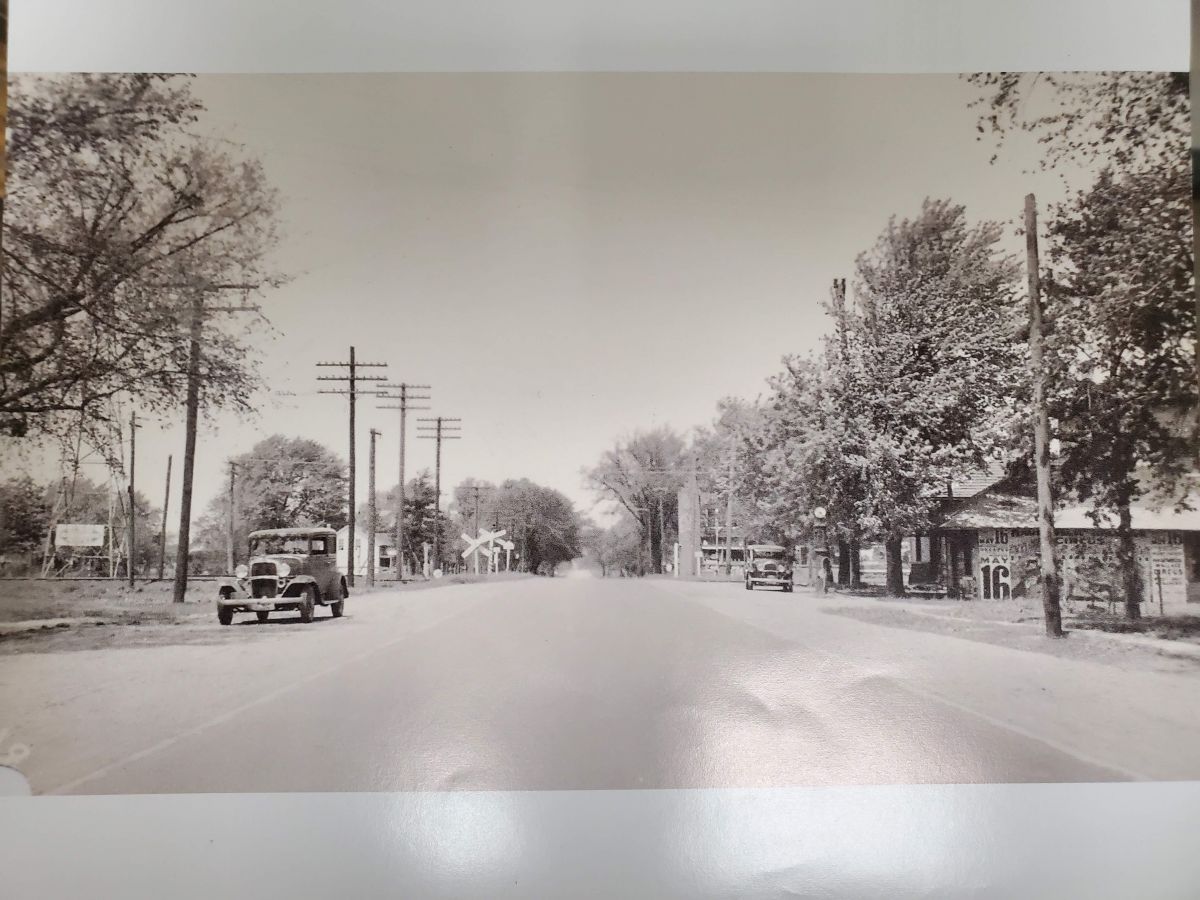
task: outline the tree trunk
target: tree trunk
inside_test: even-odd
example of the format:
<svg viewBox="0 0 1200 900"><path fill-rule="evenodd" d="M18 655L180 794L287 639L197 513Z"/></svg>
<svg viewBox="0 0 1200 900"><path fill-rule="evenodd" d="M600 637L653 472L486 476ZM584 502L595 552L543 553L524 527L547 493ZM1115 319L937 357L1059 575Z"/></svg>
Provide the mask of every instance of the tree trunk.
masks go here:
<svg viewBox="0 0 1200 900"><path fill-rule="evenodd" d="M1118 542L1118 550L1117 554L1122 578L1126 618L1132 621L1140 619L1141 615L1140 609L1142 598L1142 581L1140 576L1132 527L1132 517L1129 503L1125 502L1119 507Z"/></svg>
<svg viewBox="0 0 1200 900"><path fill-rule="evenodd" d="M850 564L850 587L855 590L861 589L863 585L861 574L861 545L858 539L854 538L849 542Z"/></svg>
<svg viewBox="0 0 1200 900"><path fill-rule="evenodd" d="M885 541L886 557L886 589L888 594L895 596L904 596L905 590L902 563L902 538L890 538Z"/></svg>
<svg viewBox="0 0 1200 900"><path fill-rule="evenodd" d="M958 563L959 553L954 538L947 538L947 551L948 595L956 599L962 599L959 581Z"/></svg>
<svg viewBox="0 0 1200 900"><path fill-rule="evenodd" d="M656 571L661 574L665 569L665 562L664 555L666 551L665 521L663 501L660 496L658 503L658 520L659 550L656 560Z"/></svg>
<svg viewBox="0 0 1200 900"><path fill-rule="evenodd" d="M660 527L656 527L655 519L652 517L650 522L649 531L649 539L650 543L649 552L650 560L649 558L650 571L654 574L661 574L662 570L662 532Z"/></svg>
<svg viewBox="0 0 1200 900"><path fill-rule="evenodd" d="M838 539L838 569L837 582L840 587L844 587L849 586L851 579L851 560L850 543L844 539Z"/></svg>

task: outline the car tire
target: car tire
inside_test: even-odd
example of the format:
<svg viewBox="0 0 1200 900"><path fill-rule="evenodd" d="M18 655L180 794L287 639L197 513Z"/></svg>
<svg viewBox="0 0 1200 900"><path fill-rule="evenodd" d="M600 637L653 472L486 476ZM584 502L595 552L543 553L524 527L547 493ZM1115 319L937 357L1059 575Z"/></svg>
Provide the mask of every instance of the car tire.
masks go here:
<svg viewBox="0 0 1200 900"><path fill-rule="evenodd" d="M257 620L261 623L268 621L269 615L269 611L264 610L256 611Z"/></svg>
<svg viewBox="0 0 1200 900"><path fill-rule="evenodd" d="M753 590L753 584L751 581L747 580L745 583L745 589L748 591Z"/></svg>
<svg viewBox="0 0 1200 900"><path fill-rule="evenodd" d="M343 579L340 584L340 599L331 604L332 617L342 617L344 612L345 604L349 594L346 583Z"/></svg>
<svg viewBox="0 0 1200 900"><path fill-rule="evenodd" d="M222 606L218 606L218 617L219 623L223 626L231 625L233 617L233 611L231 607Z"/></svg>
<svg viewBox="0 0 1200 900"><path fill-rule="evenodd" d="M793 592L793 584L784 584L784 592L790 593Z"/></svg>
<svg viewBox="0 0 1200 900"><path fill-rule="evenodd" d="M301 622L310 624L313 620L316 603L316 588L311 584L306 586L303 597L299 607L299 611Z"/></svg>

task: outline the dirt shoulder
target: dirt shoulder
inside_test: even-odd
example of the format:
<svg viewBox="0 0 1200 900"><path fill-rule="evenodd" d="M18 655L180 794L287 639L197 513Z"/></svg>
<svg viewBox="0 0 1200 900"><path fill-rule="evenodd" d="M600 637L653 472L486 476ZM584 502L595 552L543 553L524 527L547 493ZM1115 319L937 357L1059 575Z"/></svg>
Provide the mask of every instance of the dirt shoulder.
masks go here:
<svg viewBox="0 0 1200 900"><path fill-rule="evenodd" d="M1178 673L1200 674L1200 645L1189 639L1169 640L1138 634L1111 633L1090 627L1077 613L1064 618L1065 639L1046 638L1039 607L1036 612L1018 603L912 603L890 598L871 600L846 598L842 603L836 600L822 607L820 611L873 624L944 635L999 646L1120 667Z"/></svg>
<svg viewBox="0 0 1200 900"><path fill-rule="evenodd" d="M131 590L125 582L97 581L44 581L30 580L0 582L0 655L16 653L46 653L119 647L223 643L246 638L245 626L263 626L252 616L239 616L232 627L219 626L216 619L215 581L193 581L182 604L172 602L173 587L170 582L139 583ZM484 581L484 576L454 575L432 581L390 582L371 587L355 586L350 603L391 593L420 591ZM304 627L296 613L282 612L274 614L267 624L271 628ZM504 573L490 576L491 580L519 579L533 576ZM318 622L326 617L318 609Z"/></svg>

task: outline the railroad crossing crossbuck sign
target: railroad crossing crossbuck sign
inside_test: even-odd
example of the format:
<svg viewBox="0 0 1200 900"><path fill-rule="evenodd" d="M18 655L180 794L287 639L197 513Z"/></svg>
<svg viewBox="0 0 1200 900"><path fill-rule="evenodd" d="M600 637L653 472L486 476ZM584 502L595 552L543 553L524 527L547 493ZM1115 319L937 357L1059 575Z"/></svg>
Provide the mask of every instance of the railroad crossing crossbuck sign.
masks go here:
<svg viewBox="0 0 1200 900"><path fill-rule="evenodd" d="M496 532L481 530L479 536L474 539L464 532L460 535L468 545L461 555L464 560L469 558L472 554L476 554L476 569L478 573L478 562L479 554L487 558L490 567L499 557L500 547L495 546L495 542L506 534L506 530L502 529ZM511 542L503 541L501 545L513 546Z"/></svg>

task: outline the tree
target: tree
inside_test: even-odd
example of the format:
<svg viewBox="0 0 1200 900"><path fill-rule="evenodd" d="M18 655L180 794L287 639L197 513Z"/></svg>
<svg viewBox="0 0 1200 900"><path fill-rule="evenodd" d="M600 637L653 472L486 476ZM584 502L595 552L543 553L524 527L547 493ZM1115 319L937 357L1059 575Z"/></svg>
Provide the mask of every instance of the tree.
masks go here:
<svg viewBox="0 0 1200 900"><path fill-rule="evenodd" d="M685 464L685 442L676 432L664 426L648 431L639 431L603 455L597 465L586 473L587 480L597 493L616 502L629 513L638 524L644 546L643 569L660 575L663 571L665 549L678 527L678 490L682 483Z"/></svg>
<svg viewBox="0 0 1200 900"><path fill-rule="evenodd" d="M857 407L840 402L850 389L835 390L840 370L839 358L827 346L823 357L786 357L785 371L769 380L773 390L758 428L745 434L745 490L765 524L764 535L779 541L793 541L803 536L815 536L814 510L823 506L830 532L825 538L857 544L863 527L859 520L860 505L866 496L865 478L867 465L865 420Z"/></svg>
<svg viewBox="0 0 1200 900"><path fill-rule="evenodd" d="M103 416L103 400L128 391L148 410L170 409L179 403L186 388L190 311L221 284L255 290L280 282L264 261L275 240L276 196L267 185L260 165L190 132L203 111L183 76L108 75L16 76L11 90L8 197L3 224L3 305L0 328L0 422L9 433L54 433L68 424L80 428ZM221 328L213 316L203 317L205 405L245 407L256 382L251 347L236 332Z"/></svg>
<svg viewBox="0 0 1200 900"><path fill-rule="evenodd" d="M52 534L49 543L50 556L46 561L52 571L62 572L80 567L97 571L102 564L97 557L107 558L111 548L120 565L128 566L127 530L129 513L127 492L111 483L107 485L79 476L42 487L40 508L46 510L38 543L45 547L48 529L54 522L104 525L113 529L108 535L109 544L95 548L89 553L82 548L55 546ZM136 542L132 555L135 571L148 571L157 560L159 529L161 525L161 510L155 508L144 494L135 492Z"/></svg>
<svg viewBox="0 0 1200 900"><path fill-rule="evenodd" d="M10 480L0 486L0 553L29 553L40 548L45 538L50 516L50 507L44 488L35 483L27 474Z"/></svg>
<svg viewBox="0 0 1200 900"><path fill-rule="evenodd" d="M569 562L581 555L581 520L571 501L559 492L526 479L505 480L494 492L490 512L492 525L506 529L510 538L515 542L519 569L535 574L553 575L561 564Z"/></svg>
<svg viewBox="0 0 1200 900"><path fill-rule="evenodd" d="M411 562L418 570L423 561L421 553L422 544L427 543L433 546L435 534L435 493L432 472L427 469L421 471L407 482L404 531L404 545L412 557ZM394 531L395 516L394 511L398 506L398 486L393 486L385 495L382 506L387 512L379 511L379 520L387 526L379 530ZM447 525L444 514L441 521L442 547L446 544Z"/></svg>
<svg viewBox="0 0 1200 900"><path fill-rule="evenodd" d="M582 545L600 568L602 577L618 576L629 577L639 573L641 550L641 537L637 523L626 513L622 513L615 523L607 527L589 526L582 536Z"/></svg>
<svg viewBox="0 0 1200 900"><path fill-rule="evenodd" d="M1095 519L1116 515L1127 617L1138 617L1141 588L1131 527L1131 503L1151 493L1167 504L1178 500L1200 440L1200 346L1195 332L1200 300L1194 289L1194 221L1188 195L1191 112L1188 73L1111 72L1049 76L977 75L970 78L983 91L979 132L991 131L1002 145L1015 130L1033 134L1046 149L1042 168L1053 169L1071 163L1103 167L1093 183L1051 210L1051 271L1046 274L1052 391L1051 404L1060 423L1062 487L1093 504ZM1043 103L1030 103L1037 90Z"/></svg>
<svg viewBox="0 0 1200 900"><path fill-rule="evenodd" d="M771 381L774 391L759 433L749 436L751 496L782 528L811 527L814 507L825 507L832 537L844 542L850 560L860 537L883 539L888 552L887 588L896 595L904 592L901 564L902 538L928 528L935 498L955 476L979 465L998 442L1019 360L1015 342L1015 262L998 251L999 225L968 225L963 207L944 201L925 201L917 218L890 222L873 248L856 260L856 308L848 308L838 288L829 309L836 324L820 358L789 358L784 372Z"/></svg>
<svg viewBox="0 0 1200 900"><path fill-rule="evenodd" d="M980 466L1001 439L996 423L1018 371L1016 261L998 251L1001 229L996 223L967 224L964 207L941 200L924 202L918 218L891 222L873 249L856 261L856 286L861 312L852 344L862 376L854 402L861 409L869 429L864 453L869 474L858 518L860 526L883 537L888 553L888 589L903 591L900 569L902 537L926 528L934 499L955 476Z"/></svg>
<svg viewBox="0 0 1200 900"><path fill-rule="evenodd" d="M235 473L236 528L234 533L235 555L240 555L246 546L248 534L254 530L304 526L327 526L338 530L346 524L347 471L345 461L316 441L276 434L257 443L249 452L231 458ZM198 528L200 548L210 553L228 544L229 491L223 491L211 500Z"/></svg>
<svg viewBox="0 0 1200 900"><path fill-rule="evenodd" d="M1106 170L1093 187L1058 209L1051 227L1053 271L1049 280L1050 314L1053 322L1052 411L1059 424L1062 487L1091 504L1097 524L1108 514L1115 514L1127 618L1139 618L1142 587L1132 529L1132 504L1151 493L1163 504L1183 503L1192 466L1195 432L1189 425L1198 401L1192 356L1196 342L1194 266L1188 173L1180 167L1159 167L1120 177Z"/></svg>
<svg viewBox="0 0 1200 900"><path fill-rule="evenodd" d="M989 134L997 141L997 152L1014 131L1032 135L1045 150L1040 166L1044 169L1057 169L1065 163L1092 163L1099 159L1117 169L1133 169L1186 156L1191 142L1189 73L1114 71L1099 73L976 73L964 77L981 92L972 105L980 111L977 127L979 141Z"/></svg>
<svg viewBox="0 0 1200 900"><path fill-rule="evenodd" d="M727 397L718 402L716 417L710 425L696 429L693 435L689 455L697 467L697 484L701 492L713 498L719 505L718 519L730 543L733 525L736 521L742 528L743 535L760 530L764 524L753 515L755 507L745 502L746 446L744 436L761 424L762 412L757 405L734 397ZM732 570L732 552L722 562L727 575Z"/></svg>
<svg viewBox="0 0 1200 900"><path fill-rule="evenodd" d="M496 503L496 486L489 482L471 478L466 479L454 488L450 510L457 515L457 524L462 532L476 534L477 528L488 528L496 523L497 516Z"/></svg>

